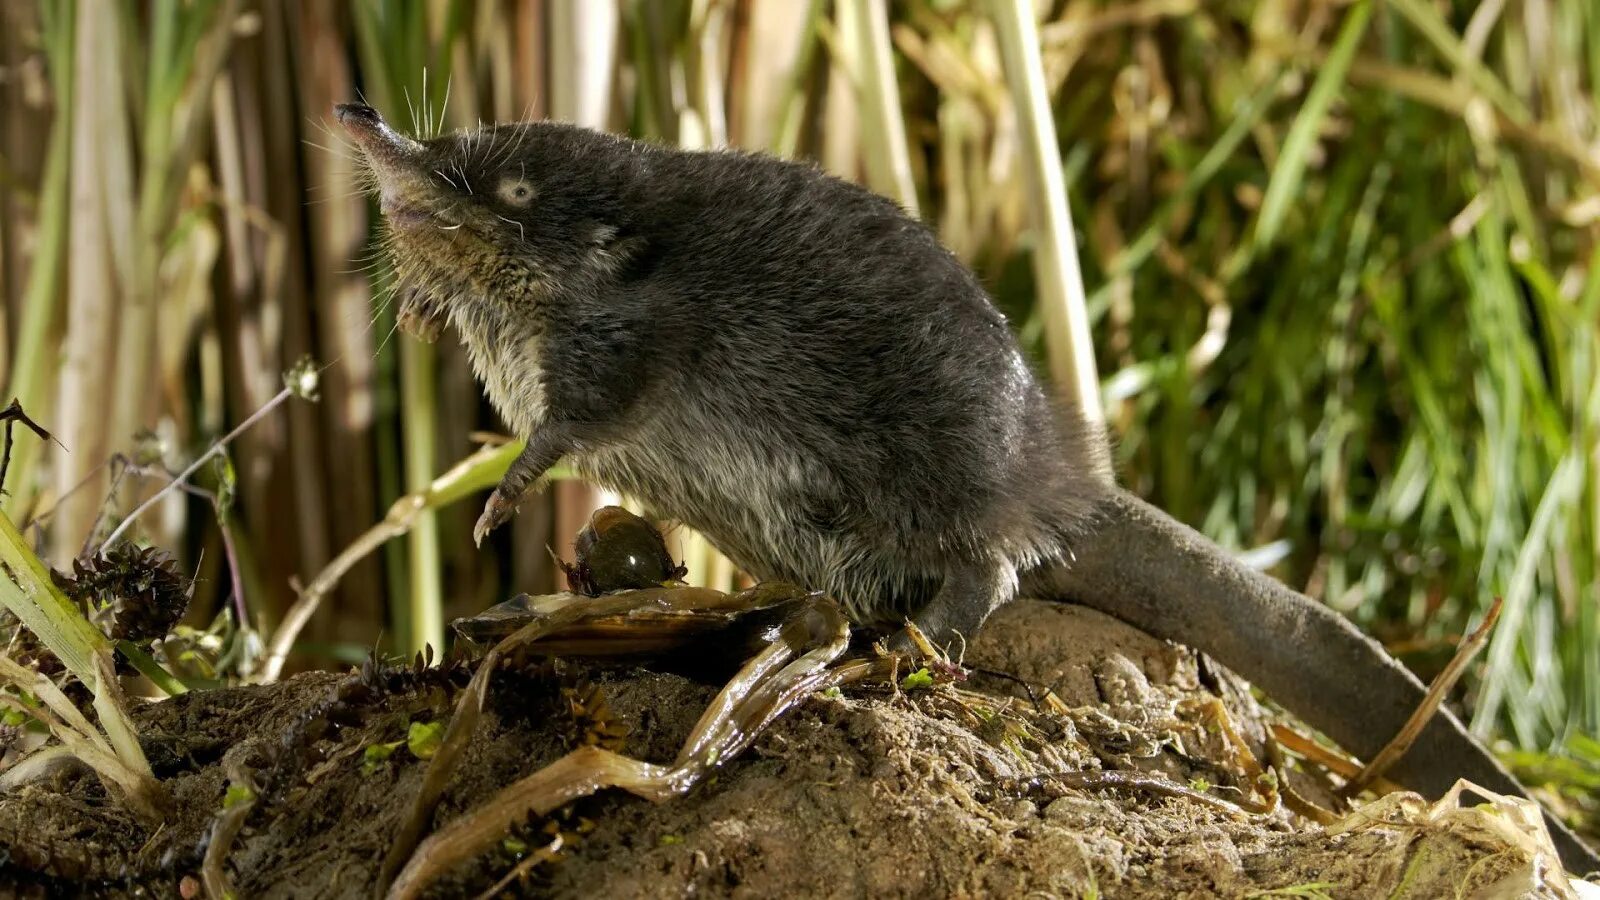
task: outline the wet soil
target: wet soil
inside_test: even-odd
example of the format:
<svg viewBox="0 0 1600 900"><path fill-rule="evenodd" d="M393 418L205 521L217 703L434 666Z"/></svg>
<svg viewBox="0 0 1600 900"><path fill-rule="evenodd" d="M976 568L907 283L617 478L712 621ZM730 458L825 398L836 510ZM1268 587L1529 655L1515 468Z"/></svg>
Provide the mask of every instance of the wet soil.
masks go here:
<svg viewBox="0 0 1600 900"><path fill-rule="evenodd" d="M964 660L982 671L966 683L915 690L864 684L808 699L688 796L657 804L609 791L528 823L494 852L456 869L430 889L434 897L476 897L538 847L560 847L507 889L509 896L710 897L1435 897L1532 895L1526 855L1470 833L1406 822L1376 823L1335 835L1282 809L1255 814L1142 789L1085 785L1077 772L1153 772L1228 802L1254 795L1226 725L1260 758L1268 717L1234 677L1190 653L1087 610L1059 604L1016 603L996 615ZM402 745L382 761L368 759L367 747L405 740L410 723L443 720L471 670L466 664L440 668L305 674L279 684L190 694L138 708L136 715L152 765L173 794L176 812L162 828L150 830L109 799L95 776L70 769L0 797L0 897L198 897L198 874L233 764L255 768L262 794L227 856L226 870L240 898L371 897L378 866L409 808L425 766ZM567 660L497 674L478 734L434 817L440 825L586 740L616 740L630 756L670 762L718 685L668 672ZM1049 712L1013 678L1055 692L1069 711ZM1305 794L1318 794L1313 779L1296 777Z"/></svg>

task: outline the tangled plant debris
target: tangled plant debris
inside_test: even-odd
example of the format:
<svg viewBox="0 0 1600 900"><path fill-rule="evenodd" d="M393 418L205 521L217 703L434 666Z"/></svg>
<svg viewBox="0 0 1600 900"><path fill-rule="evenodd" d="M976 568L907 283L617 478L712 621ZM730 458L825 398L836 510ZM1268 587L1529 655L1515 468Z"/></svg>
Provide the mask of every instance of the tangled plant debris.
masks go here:
<svg viewBox="0 0 1600 900"><path fill-rule="evenodd" d="M103 804L117 779L86 780L70 771L45 781L39 753L0 781L0 841L13 850L0 890L181 892L202 887L211 896L292 896L296 885L323 884L329 897L491 896L519 881L541 895L680 895L687 891L926 893L1170 896L1184 891L1241 896L1326 896L1538 891L1572 897L1534 807L1493 796L1494 812L1458 808L1454 794L1433 805L1401 792L1349 811L1325 768L1347 781L1360 769L1274 726L1230 675L1201 665L1193 655L1074 606L1023 603L1003 611L958 664L926 650L914 661L851 640L843 615L829 599L773 582L732 594L683 586L654 529L608 509L586 530L572 584L597 595L522 596L456 625L462 636L491 648L479 658L462 647L436 663L430 652L401 667L374 659L343 679L313 672L276 685L190 692L162 703L133 706L130 729L172 801L155 811ZM135 598L170 605L185 589L159 553L128 549L50 584L109 628L140 623L125 638L147 640L162 612L127 608ZM33 685L35 702L7 700L82 746L87 761L107 742L48 679L11 661L8 678Z"/></svg>

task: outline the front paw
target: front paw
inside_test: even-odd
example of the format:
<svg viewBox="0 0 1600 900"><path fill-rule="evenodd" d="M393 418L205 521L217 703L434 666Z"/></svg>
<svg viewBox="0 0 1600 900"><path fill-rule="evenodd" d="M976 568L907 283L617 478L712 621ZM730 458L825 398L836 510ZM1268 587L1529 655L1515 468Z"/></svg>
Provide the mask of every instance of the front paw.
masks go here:
<svg viewBox="0 0 1600 900"><path fill-rule="evenodd" d="M403 288L401 294L401 298L397 314L397 325L401 331L430 343L437 340L445 324L445 312L420 289L412 288Z"/></svg>
<svg viewBox="0 0 1600 900"><path fill-rule="evenodd" d="M516 512L516 500L508 499L498 487L487 500L483 511L472 530L475 544L480 547L484 538L493 530L508 521Z"/></svg>

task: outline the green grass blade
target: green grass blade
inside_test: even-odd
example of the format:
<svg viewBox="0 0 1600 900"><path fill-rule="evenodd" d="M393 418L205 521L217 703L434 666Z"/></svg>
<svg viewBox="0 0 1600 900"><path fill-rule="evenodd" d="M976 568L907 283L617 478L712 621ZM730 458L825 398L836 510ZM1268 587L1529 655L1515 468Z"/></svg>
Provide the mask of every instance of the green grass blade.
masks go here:
<svg viewBox="0 0 1600 900"><path fill-rule="evenodd" d="M1346 75L1372 15L1373 0L1360 0L1347 13L1336 42L1308 95L1288 134L1268 185L1257 222L1254 243L1258 249L1272 244L1276 238L1293 200L1300 195L1304 176L1310 153L1332 101L1344 86Z"/></svg>

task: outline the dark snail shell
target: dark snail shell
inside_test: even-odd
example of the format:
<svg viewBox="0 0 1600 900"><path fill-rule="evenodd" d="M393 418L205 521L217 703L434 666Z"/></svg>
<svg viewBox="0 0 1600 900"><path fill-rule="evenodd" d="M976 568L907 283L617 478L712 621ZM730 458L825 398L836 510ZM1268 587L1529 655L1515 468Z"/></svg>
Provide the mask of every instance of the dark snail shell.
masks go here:
<svg viewBox="0 0 1600 900"><path fill-rule="evenodd" d="M623 590L656 587L682 578L686 571L673 562L660 531L650 522L620 507L608 506L594 512L589 523L579 534L574 545L577 563L564 567L572 591L592 596Z"/></svg>

